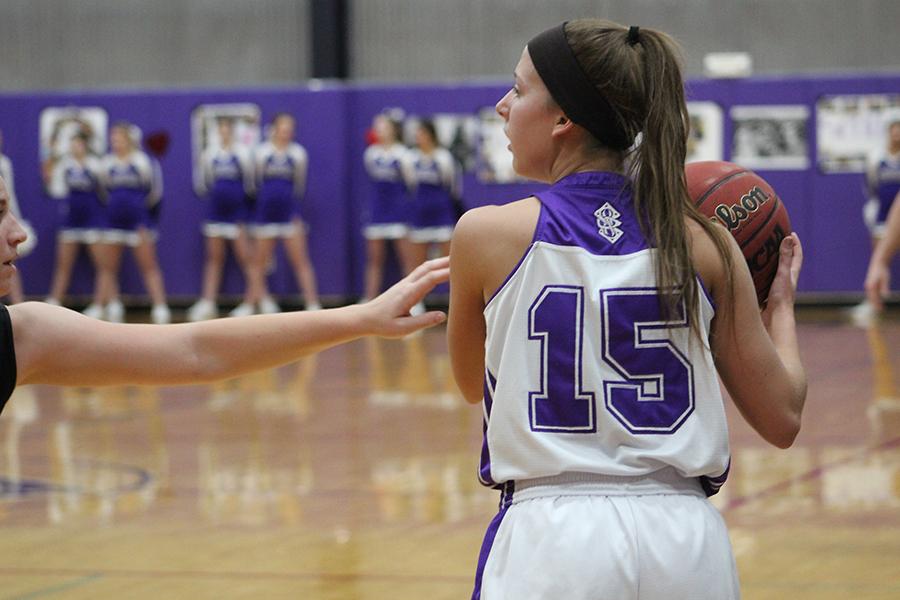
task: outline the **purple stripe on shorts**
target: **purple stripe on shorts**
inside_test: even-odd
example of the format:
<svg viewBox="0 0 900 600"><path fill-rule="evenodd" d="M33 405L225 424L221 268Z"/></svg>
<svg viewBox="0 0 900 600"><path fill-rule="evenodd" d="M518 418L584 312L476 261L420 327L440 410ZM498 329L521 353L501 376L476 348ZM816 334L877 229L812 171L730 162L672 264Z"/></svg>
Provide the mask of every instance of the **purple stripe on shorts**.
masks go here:
<svg viewBox="0 0 900 600"><path fill-rule="evenodd" d="M514 491L514 482L510 481L505 483L503 493L501 497L500 510L491 522L486 532L479 556L472 599L473 600L480 600L481 596L482 580L486 563L488 558L501 523L512 503L512 499Z"/></svg>

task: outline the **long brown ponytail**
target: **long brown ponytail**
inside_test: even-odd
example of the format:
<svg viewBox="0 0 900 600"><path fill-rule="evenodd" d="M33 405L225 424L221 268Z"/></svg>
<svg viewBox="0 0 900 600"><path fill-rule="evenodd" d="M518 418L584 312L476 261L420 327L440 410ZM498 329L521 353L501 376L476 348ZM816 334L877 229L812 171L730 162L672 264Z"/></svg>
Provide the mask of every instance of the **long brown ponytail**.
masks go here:
<svg viewBox="0 0 900 600"><path fill-rule="evenodd" d="M663 317L672 319L683 301L693 330L697 332L699 306L697 281L693 264L689 238L684 220L686 216L697 223L709 234L724 262L727 275L726 289L732 290L732 259L724 234L697 211L687 192L684 169L690 120L685 100L679 47L671 37L661 32L641 28L637 34L629 35L629 29L609 21L594 19L580 19L568 22L565 29L568 42L584 71L615 111L618 122L631 140L639 135L639 143L626 158L628 173L634 183L634 206L645 235L657 248L656 275L660 289L675 289L674 295L661 295Z"/></svg>

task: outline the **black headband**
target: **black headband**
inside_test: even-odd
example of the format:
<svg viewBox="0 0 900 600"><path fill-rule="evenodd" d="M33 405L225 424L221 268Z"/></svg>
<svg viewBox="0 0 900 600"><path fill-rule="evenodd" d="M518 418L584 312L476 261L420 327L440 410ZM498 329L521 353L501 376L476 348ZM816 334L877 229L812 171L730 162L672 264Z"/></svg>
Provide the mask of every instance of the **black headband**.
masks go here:
<svg viewBox="0 0 900 600"><path fill-rule="evenodd" d="M553 98L571 120L586 129L604 145L617 150L624 150L630 147L633 142L619 124L615 112L610 104L591 82L580 65L566 38L565 22L536 35L527 45L530 56L537 71Z"/></svg>

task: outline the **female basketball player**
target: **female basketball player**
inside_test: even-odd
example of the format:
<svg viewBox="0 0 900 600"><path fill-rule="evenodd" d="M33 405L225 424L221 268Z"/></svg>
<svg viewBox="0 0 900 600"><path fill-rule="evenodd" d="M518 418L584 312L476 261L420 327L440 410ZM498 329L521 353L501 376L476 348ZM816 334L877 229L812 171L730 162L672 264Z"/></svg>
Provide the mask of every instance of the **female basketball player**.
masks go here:
<svg viewBox="0 0 900 600"><path fill-rule="evenodd" d="M434 286L448 279L447 259L425 263L391 289L369 303L308 314L269 315L166 326L104 323L51 304L28 302L8 308L0 304L0 410L17 384L39 383L86 386L130 384L164 385L201 383L233 377L244 373L288 363L306 355L368 334L396 338L443 321L444 313L432 312L412 318L408 310ZM0 178L0 295L8 294L18 247L27 236L11 211L6 186Z"/></svg>
<svg viewBox="0 0 900 600"><path fill-rule="evenodd" d="M20 254L24 256L30 253L34 246L36 239L29 224L22 218L13 183L14 179L12 162L8 156L3 153L3 144L4 140L2 131L0 131L0 177L3 177L8 182L8 193L10 206L10 210L14 213L24 229L29 232L30 242L26 242L20 249ZM21 279L18 273L14 273L11 279L8 293L10 303L21 303L24 299L24 293Z"/></svg>
<svg viewBox="0 0 900 600"><path fill-rule="evenodd" d="M153 304L151 314L152 321L159 324L171 322L171 315L167 304L162 274L157 261L155 240L149 229L149 204L153 195L152 187L154 175L149 157L139 149L131 131L132 127L129 123L119 122L112 126L110 132L110 142L112 153L106 156L101 163L101 182L107 195L107 228L103 234L103 243L98 255L102 276L112 281L105 295L104 317L111 321L123 321L124 309L118 297L117 280L124 246L132 248L136 261Z"/></svg>
<svg viewBox="0 0 900 600"><path fill-rule="evenodd" d="M769 443L788 448L798 433L806 386L796 339L792 302L803 253L794 234L782 243L778 274L761 319L747 263L732 237L696 212L687 195L684 171L688 119L675 43L663 33L586 18L552 28L529 41L515 70L515 85L497 104L519 175L553 184L548 190L518 202L469 211L456 226L451 254L451 305L448 337L455 378L469 402L483 402L486 427L479 474L484 484L502 489L501 510L488 529L478 565L474 599L738 598L738 580L723 519L706 499L725 482L730 464L725 416L717 372L745 418Z"/></svg>
<svg viewBox="0 0 900 600"><path fill-rule="evenodd" d="M872 157L866 175L867 190L870 195L864 209L864 217L871 234L873 249L877 247L885 233L889 213L900 190L900 120L894 120L887 126L887 141L886 148ZM867 277L866 288L868 298L851 310L850 315L854 323L864 326L869 325L883 306L882 299L872 302L873 295L869 292L869 282ZM875 261L874 249L869 264L881 264L882 260Z"/></svg>
<svg viewBox="0 0 900 600"><path fill-rule="evenodd" d="M95 291L93 305L101 306L100 290L102 285L98 263L98 244L105 225L105 206L99 198L99 177L100 167L99 160L88 152L88 137L81 132L72 137L69 144L69 153L55 165L48 188L51 195L60 200L63 218L57 234L57 259L49 296L44 301L60 306L68 288L73 268L81 246L86 246L95 270Z"/></svg>
<svg viewBox="0 0 900 600"><path fill-rule="evenodd" d="M882 229L880 238L876 244L871 257L865 282L865 287L868 300L875 309L879 311L883 309L883 301L887 296L890 290L891 273L890 269L891 261L900 248L900 201L894 200Z"/></svg>
<svg viewBox="0 0 900 600"><path fill-rule="evenodd" d="M321 308L318 295L314 270L308 254L306 227L300 213L300 202L305 192L308 161L305 149L294 141L296 122L290 114L280 113L272 121L270 139L257 150L255 165L258 190L254 231L256 242L253 267L250 272L250 298L259 304L259 311L263 313L274 313L281 309L268 292L265 279L267 270L273 258L276 241L282 239L288 258L292 265L304 298L306 310L316 310ZM243 302L232 314L236 316L252 313L254 306Z"/></svg>
<svg viewBox="0 0 900 600"><path fill-rule="evenodd" d="M206 150L201 160L202 176L198 193L208 196L208 217L203 226L203 234L206 240L206 259L204 270L202 297L188 311L188 320L197 321L215 318L218 314L216 301L225 261L226 241L230 240L236 258L246 277L250 256L250 248L246 233L245 225L248 215L248 195L253 192L254 179L252 158L246 150L234 142L232 119L221 118L217 123L219 144Z"/></svg>
<svg viewBox="0 0 900 600"><path fill-rule="evenodd" d="M399 124L383 113L373 119L373 129L378 142L369 146L364 153L364 165L373 185L367 220L363 233L367 241L367 253L364 290L364 300L374 297L381 288L388 241L392 242L404 272L408 273L411 269L406 241L409 200L403 173L403 163L408 150L399 141Z"/></svg>

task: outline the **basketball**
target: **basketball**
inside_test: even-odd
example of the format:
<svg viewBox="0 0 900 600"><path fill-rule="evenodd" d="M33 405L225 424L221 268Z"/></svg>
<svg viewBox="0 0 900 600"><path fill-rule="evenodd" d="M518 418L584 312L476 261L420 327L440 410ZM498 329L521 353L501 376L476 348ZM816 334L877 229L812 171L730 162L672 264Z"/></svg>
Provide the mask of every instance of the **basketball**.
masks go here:
<svg viewBox="0 0 900 600"><path fill-rule="evenodd" d="M777 271L780 242L792 231L787 211L778 195L766 181L754 172L732 163L721 161L701 161L687 164L685 169L688 192L700 212L725 226L737 241L750 269L760 305L764 304Z"/></svg>

